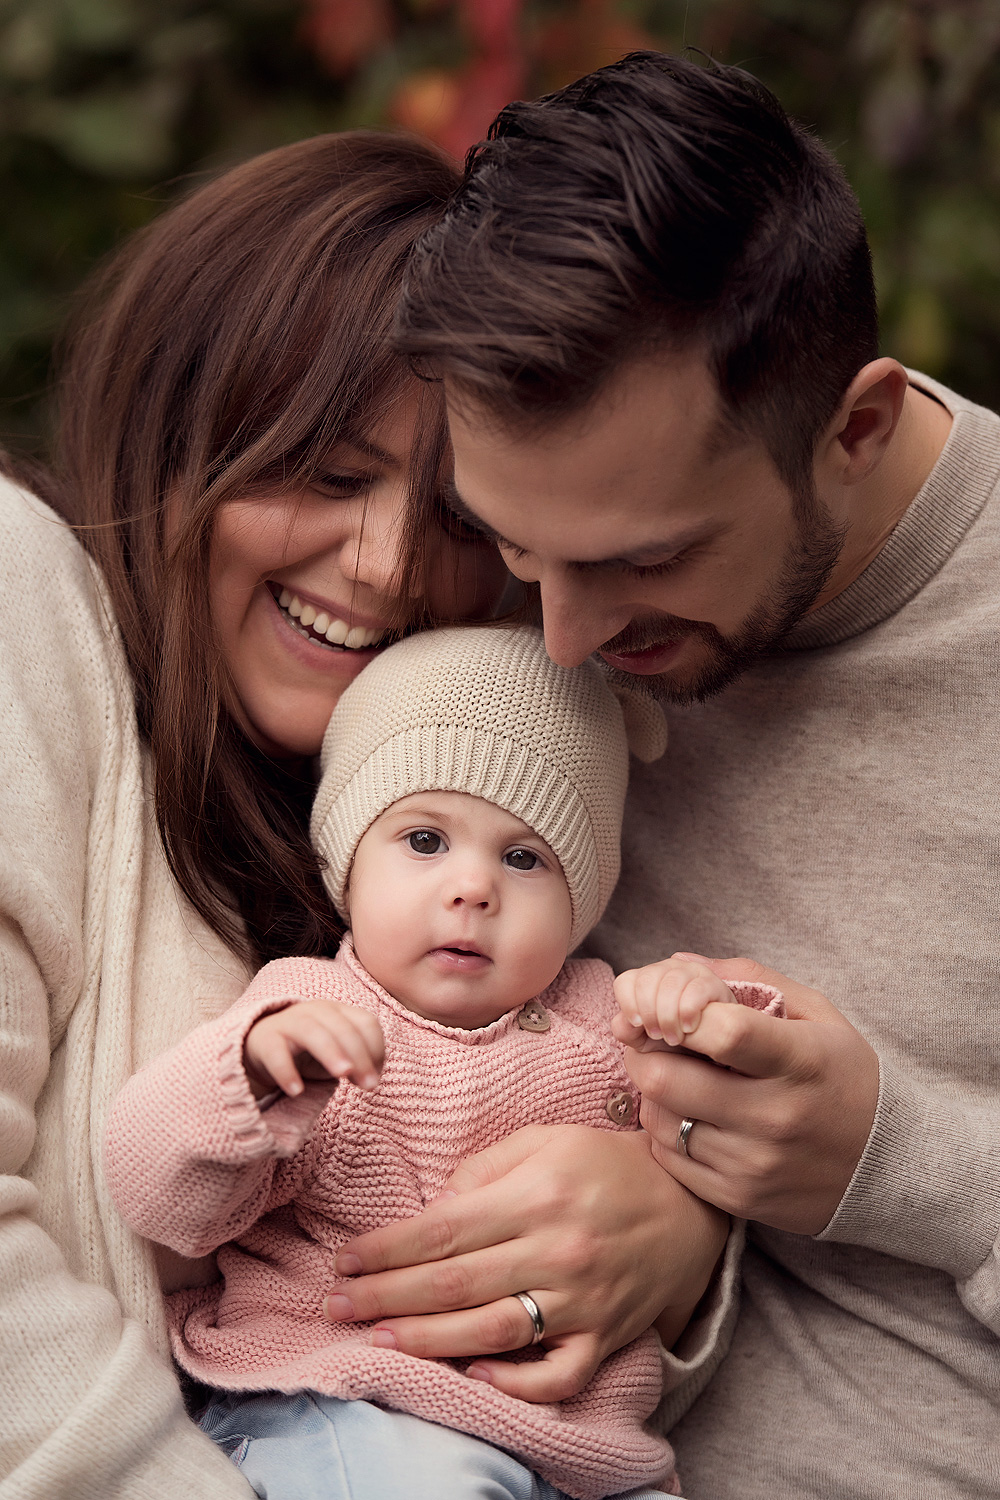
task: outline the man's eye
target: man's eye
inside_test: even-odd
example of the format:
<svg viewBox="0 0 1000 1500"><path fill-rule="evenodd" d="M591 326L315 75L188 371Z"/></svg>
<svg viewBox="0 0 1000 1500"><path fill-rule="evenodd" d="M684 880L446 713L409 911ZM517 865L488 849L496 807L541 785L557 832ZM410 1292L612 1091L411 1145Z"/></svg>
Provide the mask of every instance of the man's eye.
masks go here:
<svg viewBox="0 0 1000 1500"><path fill-rule="evenodd" d="M521 871L528 871L533 869L540 863L539 856L529 849L518 847L507 851L504 857L504 862L513 869Z"/></svg>
<svg viewBox="0 0 1000 1500"><path fill-rule="evenodd" d="M490 539L482 531L477 529L449 506L443 496L439 496L436 503L436 519L441 530L449 537L459 542L486 545Z"/></svg>
<svg viewBox="0 0 1000 1500"><path fill-rule="evenodd" d="M439 852L443 845L440 835L428 830L418 830L408 835L408 843L413 851L423 855L430 855Z"/></svg>

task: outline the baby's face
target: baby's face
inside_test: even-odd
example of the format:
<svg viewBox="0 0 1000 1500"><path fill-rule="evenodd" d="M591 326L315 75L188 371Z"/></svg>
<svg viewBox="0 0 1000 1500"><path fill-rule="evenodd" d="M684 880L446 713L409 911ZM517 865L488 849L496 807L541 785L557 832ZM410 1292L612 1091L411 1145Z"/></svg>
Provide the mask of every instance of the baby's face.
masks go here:
<svg viewBox="0 0 1000 1500"><path fill-rule="evenodd" d="M515 816L479 798L456 792L417 793L394 804L371 825L358 845L349 883L350 920L356 955L372 976L406 1008L448 1026L475 1028L486 1025L540 993L556 976L566 958L572 922L569 892L560 865L546 843Z"/></svg>

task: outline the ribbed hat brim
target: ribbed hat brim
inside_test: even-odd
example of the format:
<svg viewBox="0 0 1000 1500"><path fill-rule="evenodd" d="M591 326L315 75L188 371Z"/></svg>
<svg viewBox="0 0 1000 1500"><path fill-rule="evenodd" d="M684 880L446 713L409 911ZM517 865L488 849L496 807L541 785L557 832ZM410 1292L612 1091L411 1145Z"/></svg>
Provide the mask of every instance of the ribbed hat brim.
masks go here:
<svg viewBox="0 0 1000 1500"><path fill-rule="evenodd" d="M405 797L423 791L452 790L483 798L513 814L535 831L555 851L570 889L574 940L583 936L597 919L600 896L594 832L585 802L562 768L545 760L534 748L491 731L451 726L431 726L407 729L377 747L340 791L331 787L322 807L318 801L314 813L314 834L328 863L326 881L339 910L346 915L346 890L354 854L361 837L382 812ZM617 868L606 871L609 892L617 878Z"/></svg>

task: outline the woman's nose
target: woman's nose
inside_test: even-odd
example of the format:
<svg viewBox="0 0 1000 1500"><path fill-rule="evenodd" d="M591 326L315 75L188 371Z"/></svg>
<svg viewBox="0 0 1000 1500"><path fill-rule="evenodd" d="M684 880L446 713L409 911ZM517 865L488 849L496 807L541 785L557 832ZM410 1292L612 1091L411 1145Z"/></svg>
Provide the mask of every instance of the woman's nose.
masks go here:
<svg viewBox="0 0 1000 1500"><path fill-rule="evenodd" d="M395 492L383 502L371 502L359 507L355 522L342 547L340 564L343 574L374 594L387 599L394 599L420 590L410 577L409 538L405 495Z"/></svg>

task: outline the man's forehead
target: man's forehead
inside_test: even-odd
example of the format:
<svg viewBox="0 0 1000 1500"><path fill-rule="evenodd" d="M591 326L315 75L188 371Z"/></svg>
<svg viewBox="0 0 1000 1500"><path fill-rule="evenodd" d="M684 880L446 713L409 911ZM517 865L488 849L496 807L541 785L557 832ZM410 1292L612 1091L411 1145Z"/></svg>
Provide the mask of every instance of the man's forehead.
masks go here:
<svg viewBox="0 0 1000 1500"><path fill-rule="evenodd" d="M460 395L449 407L456 465L448 499L457 516L494 538L532 551L543 537L547 549L582 563L620 556L637 562L690 542L691 534L701 529L720 495L721 469L730 464L739 435L725 427L715 386L703 361L638 360L617 375L586 408L551 423L509 426Z"/></svg>

